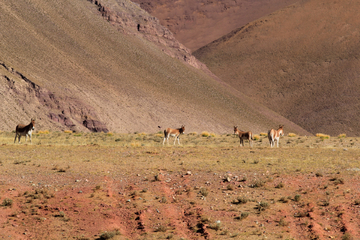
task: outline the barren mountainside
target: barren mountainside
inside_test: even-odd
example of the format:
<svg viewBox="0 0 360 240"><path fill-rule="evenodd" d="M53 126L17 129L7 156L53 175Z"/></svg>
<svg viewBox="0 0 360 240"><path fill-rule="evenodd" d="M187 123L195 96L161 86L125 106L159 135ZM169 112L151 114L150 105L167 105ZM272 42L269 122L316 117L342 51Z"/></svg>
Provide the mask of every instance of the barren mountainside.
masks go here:
<svg viewBox="0 0 360 240"><path fill-rule="evenodd" d="M170 29L178 40L193 51L219 38L237 28L241 27L246 24L257 19L300 0L258 0L254 1L240 0L220 0L216 1L200 0L186 0L182 1L172 0L131 0L134 2L139 3L141 7L159 19L161 24Z"/></svg>
<svg viewBox="0 0 360 240"><path fill-rule="evenodd" d="M188 132L210 131L215 132L231 132L234 125L257 132L264 131L281 123L287 125L287 130L304 134L309 134L301 128L265 107L254 102L219 79L212 77L205 67L190 55L189 51L174 39L168 30L158 25L158 21L132 2L124 0L89 1L81 0L71 1L39 0L3 2L0 6L0 20L2 24L0 39L0 89L2 130L12 131L19 122L28 123L32 117L36 117L36 129L60 130L132 132L158 132L159 127L178 127L184 123Z"/></svg>
<svg viewBox="0 0 360 240"><path fill-rule="evenodd" d="M204 62L211 71L223 80L252 99L261 103L299 125L313 134L320 132L335 135L343 133L352 136L360 134L360 34L360 20L359 16L360 6L357 1L304 0L246 25L196 51L194 55Z"/></svg>

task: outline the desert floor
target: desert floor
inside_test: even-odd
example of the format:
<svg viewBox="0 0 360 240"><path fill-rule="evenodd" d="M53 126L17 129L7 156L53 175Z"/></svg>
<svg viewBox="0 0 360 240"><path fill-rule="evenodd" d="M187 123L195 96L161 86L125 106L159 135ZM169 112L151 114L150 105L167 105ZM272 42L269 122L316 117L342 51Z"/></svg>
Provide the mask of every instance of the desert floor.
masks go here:
<svg viewBox="0 0 360 240"><path fill-rule="evenodd" d="M280 148L270 148L266 136L258 136L251 149L246 141L244 147L239 147L239 139L231 134L220 135L191 133L180 137L181 145L173 146L173 138L163 147L161 133L149 134L141 133L127 134L105 133L73 133L40 131L33 135L31 144L22 138L20 144L14 144L14 133L0 132L0 239L230 239L360 239L360 138L348 137L334 137L326 138L298 136L280 138Z"/></svg>

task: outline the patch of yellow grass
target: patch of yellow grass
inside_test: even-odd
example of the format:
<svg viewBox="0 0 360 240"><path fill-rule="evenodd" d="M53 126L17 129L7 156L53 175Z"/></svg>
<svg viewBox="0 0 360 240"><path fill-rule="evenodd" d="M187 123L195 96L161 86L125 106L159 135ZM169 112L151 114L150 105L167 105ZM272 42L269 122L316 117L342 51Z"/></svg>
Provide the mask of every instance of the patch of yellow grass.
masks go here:
<svg viewBox="0 0 360 240"><path fill-rule="evenodd" d="M289 132L288 137L295 137L298 136L294 133L290 133Z"/></svg>
<svg viewBox="0 0 360 240"><path fill-rule="evenodd" d="M70 130L64 130L64 133L72 133L72 131Z"/></svg>
<svg viewBox="0 0 360 240"><path fill-rule="evenodd" d="M50 133L49 130L40 130L39 129L38 134L49 134Z"/></svg>
<svg viewBox="0 0 360 240"><path fill-rule="evenodd" d="M330 137L330 135L322 134L323 133L318 133L317 132L316 137L320 137L322 139L329 139Z"/></svg>
<svg viewBox="0 0 360 240"><path fill-rule="evenodd" d="M113 136L114 134L111 132L109 132L105 135L109 136Z"/></svg>
<svg viewBox="0 0 360 240"><path fill-rule="evenodd" d="M209 132L205 131L204 130L201 134L202 137L206 137L210 136Z"/></svg>
<svg viewBox="0 0 360 240"><path fill-rule="evenodd" d="M148 134L145 134L147 133L142 132L137 134L143 136Z"/></svg>
<svg viewBox="0 0 360 240"><path fill-rule="evenodd" d="M267 133L262 132L261 131L260 136L267 136Z"/></svg>
<svg viewBox="0 0 360 240"><path fill-rule="evenodd" d="M187 135L189 135L194 136L199 134L196 132L192 132Z"/></svg>
<svg viewBox="0 0 360 240"><path fill-rule="evenodd" d="M158 133L154 135L157 137L163 137L165 135L163 134Z"/></svg>
<svg viewBox="0 0 360 240"><path fill-rule="evenodd" d="M214 133L210 133L211 138L212 137L215 137L217 135Z"/></svg>
<svg viewBox="0 0 360 240"><path fill-rule="evenodd" d="M132 147L141 147L141 143L137 142L131 142L130 145Z"/></svg>
<svg viewBox="0 0 360 240"><path fill-rule="evenodd" d="M260 136L258 135L253 135L253 140L257 141L258 140L260 139Z"/></svg>
<svg viewBox="0 0 360 240"><path fill-rule="evenodd" d="M339 133L338 138L345 138L346 136L346 134L340 134Z"/></svg>

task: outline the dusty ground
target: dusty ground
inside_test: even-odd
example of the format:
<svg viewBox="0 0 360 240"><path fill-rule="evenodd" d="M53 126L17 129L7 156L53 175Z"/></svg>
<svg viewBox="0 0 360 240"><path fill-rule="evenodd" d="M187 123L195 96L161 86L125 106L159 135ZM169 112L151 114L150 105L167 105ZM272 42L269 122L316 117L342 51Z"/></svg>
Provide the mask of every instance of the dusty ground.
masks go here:
<svg viewBox="0 0 360 240"><path fill-rule="evenodd" d="M360 191L359 184L360 143L358 138L333 138L321 140L315 137L282 137L279 149L270 149L265 138L256 141L253 148L239 146L238 139L231 135L205 137L195 134L182 137L182 146L161 146L162 134L91 134L51 132L34 136L32 144L13 144L13 133L0 133L0 229L0 238L5 239L219 239L356 239L360 238Z"/></svg>

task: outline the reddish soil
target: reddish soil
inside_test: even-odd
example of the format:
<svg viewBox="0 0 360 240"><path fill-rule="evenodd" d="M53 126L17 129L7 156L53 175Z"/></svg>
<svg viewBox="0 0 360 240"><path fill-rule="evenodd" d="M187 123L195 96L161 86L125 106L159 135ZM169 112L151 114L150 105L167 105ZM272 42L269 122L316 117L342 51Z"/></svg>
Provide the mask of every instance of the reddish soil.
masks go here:
<svg viewBox="0 0 360 240"><path fill-rule="evenodd" d="M254 172L215 173L197 171L191 172L180 170L177 173L159 169L156 179L151 173L145 175L131 174L118 177L99 176L88 179L80 176L74 176L66 172L53 174L40 178L32 176L33 182L28 182L29 175L19 173L17 177L10 177L6 173L1 175L0 195L2 200L13 199L12 207L1 206L0 217L1 230L0 238L5 239L107 239L102 237L105 232L118 234L113 239L152 239L156 238L189 239L226 239L230 237L237 239L256 239L263 238L274 239L291 237L295 239L323 239L332 238L339 239L346 234L354 239L360 238L360 205L354 201L360 198L359 176L345 176L337 174L321 175L310 174L280 175L268 171L258 174L264 179L268 180L263 187L252 187ZM237 196L246 196L249 201L245 204L237 204ZM258 202L266 202L270 205L261 210L256 209ZM248 212L249 216L242 220L237 220L242 212ZM200 193L202 188L207 188L208 195L203 197ZM284 188L275 188L280 182L284 184ZM250 176L246 181L242 180L245 175ZM296 200L296 195L301 195L300 199ZM216 221L220 222L217 228ZM284 202L280 201L284 196Z"/></svg>

